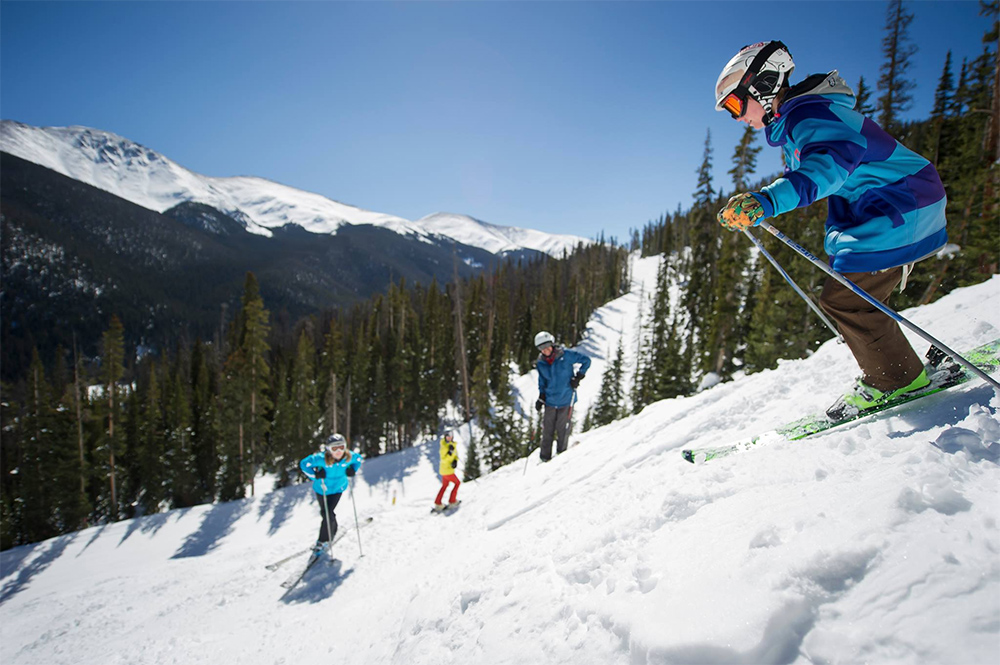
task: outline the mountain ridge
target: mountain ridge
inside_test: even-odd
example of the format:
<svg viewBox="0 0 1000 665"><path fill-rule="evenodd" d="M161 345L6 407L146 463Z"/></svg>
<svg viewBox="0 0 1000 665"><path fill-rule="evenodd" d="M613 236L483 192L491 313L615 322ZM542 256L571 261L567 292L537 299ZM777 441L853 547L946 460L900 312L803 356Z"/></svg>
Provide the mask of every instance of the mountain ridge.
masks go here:
<svg viewBox="0 0 1000 665"><path fill-rule="evenodd" d="M156 212L163 212L186 200L206 204L242 222L250 232L270 237L275 228L291 223L317 234L335 234L345 224L370 224L425 242L440 241L441 236L496 253L535 250L556 257L589 240L578 236L550 234L534 230L490 224L467 215L437 212L414 222L397 216L367 210L257 176L247 175L228 177L203 176L182 166L160 153L112 132L81 126L57 127L36 127L12 120L1 120L0 125L0 150L111 193ZM444 235L446 229L456 235Z"/></svg>

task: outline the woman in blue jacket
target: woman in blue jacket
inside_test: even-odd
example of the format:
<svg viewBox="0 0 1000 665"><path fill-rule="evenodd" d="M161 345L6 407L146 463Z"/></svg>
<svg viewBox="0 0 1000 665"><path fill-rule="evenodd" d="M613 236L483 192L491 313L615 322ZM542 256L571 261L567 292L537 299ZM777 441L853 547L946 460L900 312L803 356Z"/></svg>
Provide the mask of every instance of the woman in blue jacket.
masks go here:
<svg viewBox="0 0 1000 665"><path fill-rule="evenodd" d="M744 47L725 67L716 84L716 108L755 129L764 129L768 144L783 149L785 174L758 192L737 193L719 214L719 223L734 231L757 225L760 221L826 198L828 203L825 246L832 268L884 304L897 285L904 284L914 263L935 253L946 244L945 191L934 165L896 140L873 121L854 110L855 94L836 71L813 75L792 87L787 79L795 67L789 51L779 40ZM928 385L929 379L921 360L905 338L897 322L832 278L826 280L819 303L835 322L862 370L862 376L827 412L832 419L840 419Z"/></svg>
<svg viewBox="0 0 1000 665"><path fill-rule="evenodd" d="M591 364L590 358L581 353L555 345L554 338L550 333L543 331L536 334L535 343L540 353L535 365L538 375L539 398L536 402L536 410L540 412L544 409L542 436L540 444L540 458L544 463L551 459L553 437L557 441L556 455L566 451L575 392L579 383L584 377ZM578 363L579 371L574 368Z"/></svg>
<svg viewBox="0 0 1000 665"><path fill-rule="evenodd" d="M338 527L334 511L343 492L348 489L351 477L355 475L360 467L363 459L360 455L348 451L345 438L339 434L331 434L320 451L301 459L300 466L303 473L313 480L313 487L321 506L322 521L316 546L317 551L324 549L335 537Z"/></svg>

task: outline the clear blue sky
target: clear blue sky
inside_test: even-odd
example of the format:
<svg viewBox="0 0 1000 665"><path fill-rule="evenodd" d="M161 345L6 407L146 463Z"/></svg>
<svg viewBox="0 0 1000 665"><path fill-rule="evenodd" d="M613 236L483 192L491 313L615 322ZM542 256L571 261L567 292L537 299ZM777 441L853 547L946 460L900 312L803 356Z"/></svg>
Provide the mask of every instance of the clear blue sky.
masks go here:
<svg viewBox="0 0 1000 665"><path fill-rule="evenodd" d="M792 80L836 68L854 86L862 75L873 88L878 79L886 2L777 2L167 2L0 2L0 116L38 126L83 125L117 133L158 151L191 170L211 176L256 175L372 210L414 219L439 211L467 214L492 223L593 237L603 231L620 239L663 212L690 205L707 130L712 130L716 187L731 189L726 172L742 126L713 109L712 90L721 67L743 44L777 38L787 43L798 65ZM926 118L948 49L953 50L956 77L962 58L979 55L987 22L975 1L911 2L911 39L919 48L909 76L918 83L909 117ZM764 147L759 174L779 171L776 150Z"/></svg>

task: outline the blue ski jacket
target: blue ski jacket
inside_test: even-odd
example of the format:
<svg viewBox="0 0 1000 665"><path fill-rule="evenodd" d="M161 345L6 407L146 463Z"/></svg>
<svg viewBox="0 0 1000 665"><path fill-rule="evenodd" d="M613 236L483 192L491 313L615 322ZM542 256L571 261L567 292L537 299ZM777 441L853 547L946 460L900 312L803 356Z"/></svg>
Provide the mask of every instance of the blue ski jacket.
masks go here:
<svg viewBox="0 0 1000 665"><path fill-rule="evenodd" d="M579 352L556 346L548 359L540 354L536 362L539 392L544 395L546 405L559 408L571 405L573 400L573 390L570 385L570 380L575 374L574 364L580 364L579 374L585 375L591 364L590 358Z"/></svg>
<svg viewBox="0 0 1000 665"><path fill-rule="evenodd" d="M856 97L835 70L825 75L813 75L792 88L773 122L765 128L768 144L782 148L786 166L785 175L755 194L769 218L828 197L825 245L832 269L842 272L871 272L908 264L933 254L946 243L945 191L936 169L926 159L901 144L870 119L853 110Z"/></svg>
<svg viewBox="0 0 1000 665"><path fill-rule="evenodd" d="M347 451L342 459L331 465L326 464L324 452L318 452L303 458L300 462L300 467L303 473L313 480L312 487L316 493L324 496L343 493L349 487L348 467L353 468L355 474L359 469L363 460L362 455ZM325 478L317 478L314 469L318 467L325 469Z"/></svg>

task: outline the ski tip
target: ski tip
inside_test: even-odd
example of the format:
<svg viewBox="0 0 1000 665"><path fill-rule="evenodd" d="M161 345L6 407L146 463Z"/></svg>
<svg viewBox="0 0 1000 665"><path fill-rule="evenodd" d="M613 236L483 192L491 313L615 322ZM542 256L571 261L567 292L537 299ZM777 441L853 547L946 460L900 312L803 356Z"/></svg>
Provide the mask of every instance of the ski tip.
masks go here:
<svg viewBox="0 0 1000 665"><path fill-rule="evenodd" d="M684 460L688 462L693 464L695 463L694 454L692 450L688 449L684 449L682 452L682 456Z"/></svg>

